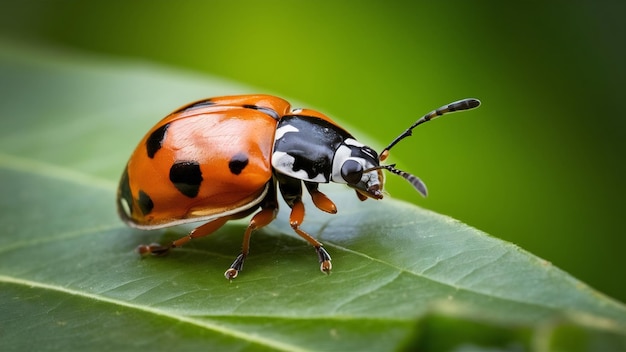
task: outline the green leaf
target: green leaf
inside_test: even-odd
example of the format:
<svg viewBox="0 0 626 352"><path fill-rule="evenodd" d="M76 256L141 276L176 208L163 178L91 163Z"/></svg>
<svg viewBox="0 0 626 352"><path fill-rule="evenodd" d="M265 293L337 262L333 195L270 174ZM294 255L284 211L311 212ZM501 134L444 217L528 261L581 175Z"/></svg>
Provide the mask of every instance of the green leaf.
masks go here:
<svg viewBox="0 0 626 352"><path fill-rule="evenodd" d="M517 247L446 217L394 199L360 202L349 189L324 185L323 189L338 205L339 215L324 214L310 205L303 228L322 241L333 257L334 271L329 277L320 273L314 250L290 231L284 205L277 221L252 237L252 252L241 275L231 283L221 276L239 250L245 221L231 222L212 236L192 242L165 257L140 259L133 249L140 243L171 240L184 235L189 226L149 232L126 228L117 217L114 204L116 182L135 144L156 121L179 105L203 97L251 91L214 78L198 77L142 63L108 60L53 50L35 49L0 41L1 112L0 167L0 222L0 350L109 350L141 348L147 350L383 350L406 349L431 350L626 350L626 308L551 265Z"/></svg>

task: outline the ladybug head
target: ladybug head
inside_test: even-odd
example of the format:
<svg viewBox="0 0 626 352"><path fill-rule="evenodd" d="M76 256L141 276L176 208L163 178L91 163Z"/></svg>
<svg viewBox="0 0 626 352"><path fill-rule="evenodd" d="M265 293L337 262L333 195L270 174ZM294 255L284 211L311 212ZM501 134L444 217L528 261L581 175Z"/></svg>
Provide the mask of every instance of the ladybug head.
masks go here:
<svg viewBox="0 0 626 352"><path fill-rule="evenodd" d="M381 199L384 179L382 171L384 169L405 179L423 196L427 195L426 185L417 177L407 172L395 168L395 164L387 165L379 165L389 156L389 150L404 138L412 135L412 130L417 126L447 113L472 109L480 106L480 101L476 99L464 99L441 107L423 116L389 144L379 155L372 149L353 140L347 140L342 147L348 148L343 153L339 153L340 158L333 161L333 181L346 183L357 191L357 196L362 200L369 198Z"/></svg>
<svg viewBox="0 0 626 352"><path fill-rule="evenodd" d="M371 148L362 144L355 140L350 138L345 140L339 147L336 152L333 162L333 171L331 176L332 182L345 183L357 191L357 195L362 201L369 197L379 199L383 198L382 192L384 179L381 171L380 171L378 154Z"/></svg>
<svg viewBox="0 0 626 352"><path fill-rule="evenodd" d="M393 173L401 176L411 183L418 192L425 196L427 195L426 187L420 179L413 175L394 168L395 164L391 165L379 165L381 159L373 149L360 143L353 139L347 139L337 150L333 163L333 172L331 176L333 182L344 183L356 190L359 199L364 200L368 198L383 199L383 192L384 176L382 170L387 170Z"/></svg>

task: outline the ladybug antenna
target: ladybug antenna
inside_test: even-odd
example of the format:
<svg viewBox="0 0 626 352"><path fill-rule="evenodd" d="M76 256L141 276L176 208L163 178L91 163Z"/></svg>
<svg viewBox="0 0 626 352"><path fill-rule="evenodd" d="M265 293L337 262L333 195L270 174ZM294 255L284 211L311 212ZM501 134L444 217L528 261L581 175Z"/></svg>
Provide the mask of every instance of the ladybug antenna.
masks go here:
<svg viewBox="0 0 626 352"><path fill-rule="evenodd" d="M410 183L423 197L427 197L427 189L425 184L416 176L407 172L400 170L395 168L395 164L388 165L382 165L367 169L363 171L364 173L375 170L382 169L387 170L392 173L400 176Z"/></svg>
<svg viewBox="0 0 626 352"><path fill-rule="evenodd" d="M419 125L429 121L445 114L457 111L468 110L478 107L480 103L479 99L470 98L460 100L441 107L428 113L418 120L400 135L396 138L380 153L379 160L382 161L388 157L390 149L403 139L412 135L412 130ZM391 172L395 172L390 170Z"/></svg>

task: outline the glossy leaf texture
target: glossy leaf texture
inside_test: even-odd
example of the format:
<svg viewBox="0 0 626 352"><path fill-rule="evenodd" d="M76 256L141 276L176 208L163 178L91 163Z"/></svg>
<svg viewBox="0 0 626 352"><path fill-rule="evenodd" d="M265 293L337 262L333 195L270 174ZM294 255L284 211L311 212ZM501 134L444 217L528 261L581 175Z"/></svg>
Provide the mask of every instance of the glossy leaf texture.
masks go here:
<svg viewBox="0 0 626 352"><path fill-rule="evenodd" d="M149 232L126 228L117 217L114 202L117 180L135 144L154 123L177 106L202 97L255 91L212 77L199 77L143 63L120 61L49 49L37 49L0 41L1 110L0 173L0 351L45 350L240 350L324 351L333 350L622 350L626 349L626 308L545 261L519 248L452 219L394 199L361 202L346 187L321 187L338 204L338 215L323 214L309 204L304 228L324 243L333 258L334 270L329 277L320 273L314 250L290 231L284 206L276 222L253 236L251 254L240 277L230 283L221 276L239 250L245 221L230 223L209 238L197 240L165 257L140 259L133 249L139 244L174 239L185 234L189 226Z"/></svg>

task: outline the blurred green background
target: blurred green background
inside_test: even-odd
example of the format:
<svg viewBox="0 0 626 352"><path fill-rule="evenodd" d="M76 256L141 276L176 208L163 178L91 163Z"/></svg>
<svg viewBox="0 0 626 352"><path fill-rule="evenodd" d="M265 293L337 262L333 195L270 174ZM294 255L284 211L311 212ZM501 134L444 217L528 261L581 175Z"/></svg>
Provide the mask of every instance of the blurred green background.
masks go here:
<svg viewBox="0 0 626 352"><path fill-rule="evenodd" d="M626 169L624 163L625 120L622 105L624 98L626 25L622 19L626 5L595 2L511 2L307 1L25 1L3 2L0 14L0 37L33 45L51 46L149 62L220 76L250 85L257 92L277 94L315 107L361 131L384 146L417 118L432 109L461 98L476 97L484 103L479 110L459 114L419 127L413 136L394 148L391 161L421 177L429 185L430 196L423 200L401 179L390 177L387 184L391 195L450 216L517 245L547 260L620 301L626 302L624 206Z"/></svg>

